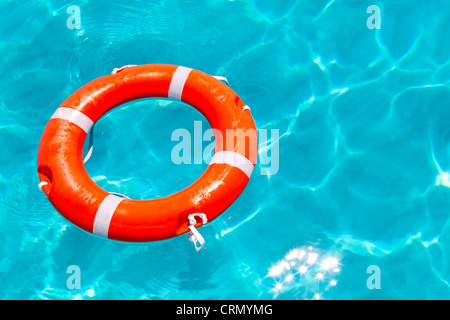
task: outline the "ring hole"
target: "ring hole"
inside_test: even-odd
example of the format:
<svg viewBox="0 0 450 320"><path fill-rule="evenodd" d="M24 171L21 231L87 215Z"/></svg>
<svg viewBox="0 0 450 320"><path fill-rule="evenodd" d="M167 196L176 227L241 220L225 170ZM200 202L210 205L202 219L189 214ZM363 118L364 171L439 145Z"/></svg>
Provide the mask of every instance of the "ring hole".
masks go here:
<svg viewBox="0 0 450 320"><path fill-rule="evenodd" d="M204 116L194 108L182 102L161 98L146 98L129 102L113 109L96 122L92 155L89 161L84 164L89 175L94 182L106 191L120 193L137 200L152 199L168 196L187 187L200 177L207 168L207 163L203 158L208 151L206 147L214 143L214 138L204 141L204 135L206 130L210 129L210 125Z"/></svg>

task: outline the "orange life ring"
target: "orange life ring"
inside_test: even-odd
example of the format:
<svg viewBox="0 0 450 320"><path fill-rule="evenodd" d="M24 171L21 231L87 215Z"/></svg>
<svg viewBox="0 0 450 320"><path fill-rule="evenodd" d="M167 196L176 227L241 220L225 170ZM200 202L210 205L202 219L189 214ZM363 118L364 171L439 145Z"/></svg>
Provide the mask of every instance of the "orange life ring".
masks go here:
<svg viewBox="0 0 450 320"><path fill-rule="evenodd" d="M180 66L160 64L129 66L115 70L113 74L98 78L83 86L67 98L55 112L45 127L39 146L37 163L41 189L58 212L77 226L89 232L115 240L139 242L153 241L171 238L189 231L189 217L196 213L204 213L209 222L217 217L233 203L243 190L248 182L257 159L257 134L255 124L248 108L235 92L225 84L214 77L199 71ZM204 115L213 129L220 130L223 139L215 139L215 151L209 166L199 179L185 189L166 197L148 200L133 200L114 195L100 188L89 176L84 166L82 154L84 143L89 130L100 117L113 108L128 101L147 97L166 97L180 100L194 107ZM194 228L203 225L202 221L194 220ZM229 130L246 134L234 134L230 139Z"/></svg>

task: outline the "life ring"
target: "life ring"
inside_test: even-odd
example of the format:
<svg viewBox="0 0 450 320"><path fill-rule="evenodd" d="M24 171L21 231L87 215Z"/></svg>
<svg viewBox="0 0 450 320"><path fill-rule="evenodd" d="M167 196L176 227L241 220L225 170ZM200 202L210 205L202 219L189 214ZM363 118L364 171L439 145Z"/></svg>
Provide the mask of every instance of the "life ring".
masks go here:
<svg viewBox="0 0 450 320"><path fill-rule="evenodd" d="M258 145L256 128L249 109L233 90L214 77L200 71L176 65L150 64L151 65L129 66L114 70L112 74L98 78L83 86L67 98L57 109L45 127L39 146L37 162L40 187L56 210L69 221L88 232L115 240L138 242L156 241L174 237L199 227L205 222L215 219L235 201L247 184L256 163ZM84 142L90 129L99 118L113 108L129 101L148 97L166 97L180 100L192 106L202 113L209 122L212 128L222 133L222 139L216 139L214 155L206 170L199 179L185 189L166 197L148 200L133 200L109 193L98 186L89 176L84 166L82 155ZM245 133L228 135L229 131ZM202 215L203 219L194 219Z"/></svg>

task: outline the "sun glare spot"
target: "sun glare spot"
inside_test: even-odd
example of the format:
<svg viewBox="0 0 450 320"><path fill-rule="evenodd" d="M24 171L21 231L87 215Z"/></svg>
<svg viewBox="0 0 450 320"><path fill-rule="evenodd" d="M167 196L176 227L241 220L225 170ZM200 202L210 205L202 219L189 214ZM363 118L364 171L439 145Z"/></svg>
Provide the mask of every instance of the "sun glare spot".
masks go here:
<svg viewBox="0 0 450 320"><path fill-rule="evenodd" d="M309 247L297 248L292 249L285 254L283 259L275 263L268 271L267 276L273 279L274 282L271 291L276 295L292 290L292 292L302 292L303 298L308 299L327 299L327 292L337 285L336 277L341 271L341 267L340 258L331 252L310 246ZM301 290L297 289L304 288Z"/></svg>

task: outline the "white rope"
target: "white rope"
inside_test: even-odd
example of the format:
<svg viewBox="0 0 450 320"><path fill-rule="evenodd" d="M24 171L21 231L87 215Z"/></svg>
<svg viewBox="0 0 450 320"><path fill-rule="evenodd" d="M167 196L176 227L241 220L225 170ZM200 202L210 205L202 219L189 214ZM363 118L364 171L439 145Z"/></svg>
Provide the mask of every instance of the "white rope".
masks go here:
<svg viewBox="0 0 450 320"><path fill-rule="evenodd" d="M126 68L136 66L138 65L126 65L124 66L123 66L119 68L114 68L111 74L113 74L113 75L121 71Z"/></svg>
<svg viewBox="0 0 450 320"><path fill-rule="evenodd" d="M127 199L132 199L127 196L123 194L115 192L108 192L113 195L114 195Z"/></svg>
<svg viewBox="0 0 450 320"><path fill-rule="evenodd" d="M212 76L215 78L220 81L222 81L226 83L228 86L229 84L229 82L226 77L220 76Z"/></svg>
<svg viewBox="0 0 450 320"><path fill-rule="evenodd" d="M190 230L190 232L188 236L188 240L192 242L193 242L195 249L197 252L201 250L204 246L205 245L205 241L204 239L195 227L195 226L197 222L195 217L199 217L202 219L202 223L205 224L207 223L207 218L205 214L203 213L193 213L195 214L190 214L188 217L189 223L188 227Z"/></svg>
<svg viewBox="0 0 450 320"><path fill-rule="evenodd" d="M93 146L91 146L88 151L88 152L83 161L83 163L86 163L88 161L92 154L93 148Z"/></svg>
<svg viewBox="0 0 450 320"><path fill-rule="evenodd" d="M43 192L43 187L44 185L48 185L48 182L47 181L44 181L40 182L38 186L39 190Z"/></svg>
<svg viewBox="0 0 450 320"><path fill-rule="evenodd" d="M92 154L93 150L93 143L94 129L95 123L91 128L90 132L89 133L89 148L88 152L85 157L83 161L83 163L86 163L90 158Z"/></svg>

